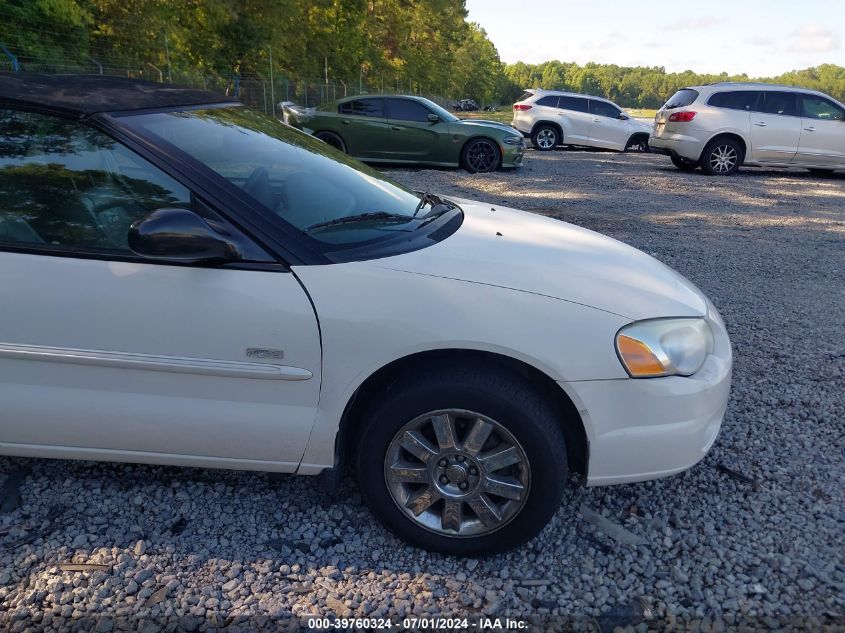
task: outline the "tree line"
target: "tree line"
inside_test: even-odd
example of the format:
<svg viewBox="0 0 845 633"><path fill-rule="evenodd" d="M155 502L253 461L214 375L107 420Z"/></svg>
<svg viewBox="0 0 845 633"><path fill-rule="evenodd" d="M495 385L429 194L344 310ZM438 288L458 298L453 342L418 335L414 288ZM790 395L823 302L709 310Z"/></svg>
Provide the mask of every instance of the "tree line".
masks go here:
<svg viewBox="0 0 845 633"><path fill-rule="evenodd" d="M749 81L747 75L704 75L691 72L667 73L663 67L632 67L550 61L539 64L504 64L483 28L467 19L465 0L0 0L0 41L10 56L0 49L0 68L9 68L13 55L21 68L35 70L105 72L196 85L214 79L280 76L342 85L350 95L362 91L409 92L458 98L471 97L482 103L510 104L527 87L570 90L608 97L626 107L657 108L680 86L718 81ZM831 64L762 79L818 89L845 100L845 68Z"/></svg>
<svg viewBox="0 0 845 633"><path fill-rule="evenodd" d="M505 75L514 88L518 86L564 90L602 96L610 99L626 107L649 108L659 108L677 89L688 86L730 81L742 82L755 81L793 85L822 91L845 102L845 67L832 64L824 64L817 67L787 72L775 77L752 78L745 74L731 75L727 73L715 74L704 74L687 71L676 73L667 73L664 67L625 67L612 64L600 64L590 63L582 65L554 60L538 64L515 63L505 67ZM516 95L515 89L509 94Z"/></svg>

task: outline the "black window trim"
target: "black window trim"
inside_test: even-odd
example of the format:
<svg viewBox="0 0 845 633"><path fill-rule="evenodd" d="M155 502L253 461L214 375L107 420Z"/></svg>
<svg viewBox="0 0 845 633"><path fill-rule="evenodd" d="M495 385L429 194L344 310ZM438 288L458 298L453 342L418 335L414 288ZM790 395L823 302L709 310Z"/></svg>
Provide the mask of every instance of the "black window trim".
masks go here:
<svg viewBox="0 0 845 633"><path fill-rule="evenodd" d="M36 107L23 107L17 104L1 103L0 108L8 110L46 115L89 126L111 138L150 163L189 190L192 196L200 199L222 218L276 260L275 264L256 262L240 262L210 266L215 268L261 270L274 270L288 272L291 264L306 262L281 243L252 218L254 211L242 200L234 200L213 183L202 177L190 177L196 166L187 164L194 161L188 157L161 157L159 146L152 146L136 135L119 124L119 115L98 114L87 117L72 116L56 110ZM118 252L109 252L105 249L65 246L61 245L0 242L0 252L9 252L110 261L121 261L147 264L198 267L210 267L206 264L191 264L148 258L137 255ZM188 108L168 108L157 110L166 112L205 108L201 106L192 106ZM326 258L310 256L320 261L327 264ZM130 114L141 113L140 109Z"/></svg>
<svg viewBox="0 0 845 633"><path fill-rule="evenodd" d="M394 119L392 116L392 110L390 106L390 102L399 100L404 101L411 102L416 104L425 110L430 114L434 114L434 112L424 104L415 99L404 97L397 96L393 97L387 97L383 99L384 103L384 107L385 119L396 121L403 121L411 123L415 123L426 122L424 121L412 121L405 119Z"/></svg>

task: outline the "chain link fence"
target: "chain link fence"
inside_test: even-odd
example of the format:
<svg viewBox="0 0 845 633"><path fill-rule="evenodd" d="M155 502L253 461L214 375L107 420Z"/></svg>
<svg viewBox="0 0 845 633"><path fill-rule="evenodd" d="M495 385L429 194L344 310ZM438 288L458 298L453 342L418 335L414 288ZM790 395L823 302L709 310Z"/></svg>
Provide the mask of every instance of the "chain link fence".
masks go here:
<svg viewBox="0 0 845 633"><path fill-rule="evenodd" d="M426 97L448 109L458 99L445 95L422 91L413 79L381 76L375 81L362 75L347 81L335 78L310 79L284 75L243 75L232 73L219 73L197 69L187 71L133 61L119 60L48 59L6 54L0 48L0 71L37 72L51 74L72 73L134 78L168 84L214 91L236 99L253 108L272 115L281 115L281 103L289 102L308 107L319 106L344 97L365 94L412 94Z"/></svg>

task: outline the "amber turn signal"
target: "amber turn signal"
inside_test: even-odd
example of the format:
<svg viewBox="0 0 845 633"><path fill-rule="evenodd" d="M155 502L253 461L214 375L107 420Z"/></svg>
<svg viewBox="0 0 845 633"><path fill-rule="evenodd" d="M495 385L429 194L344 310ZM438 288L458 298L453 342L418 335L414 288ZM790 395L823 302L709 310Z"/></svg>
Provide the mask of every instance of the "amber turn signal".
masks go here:
<svg viewBox="0 0 845 633"><path fill-rule="evenodd" d="M663 365L645 344L637 340L621 334L617 340L618 349L624 363L631 375L641 377L662 375L666 370Z"/></svg>

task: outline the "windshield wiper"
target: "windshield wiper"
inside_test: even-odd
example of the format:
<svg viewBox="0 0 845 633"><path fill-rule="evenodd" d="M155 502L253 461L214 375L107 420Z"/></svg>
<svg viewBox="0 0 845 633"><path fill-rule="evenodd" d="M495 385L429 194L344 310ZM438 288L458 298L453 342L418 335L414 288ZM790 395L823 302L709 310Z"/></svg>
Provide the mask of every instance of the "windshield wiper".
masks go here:
<svg viewBox="0 0 845 633"><path fill-rule="evenodd" d="M404 222L410 222L413 218L406 215L391 213L383 211L376 211L347 216L319 222L305 228L303 232L308 233L319 229L346 224L356 223L369 220L400 220Z"/></svg>
<svg viewBox="0 0 845 633"><path fill-rule="evenodd" d="M420 201L417 205L412 215L414 219L421 209L427 204L433 207L447 204L438 196L429 192L417 192L420 196Z"/></svg>

